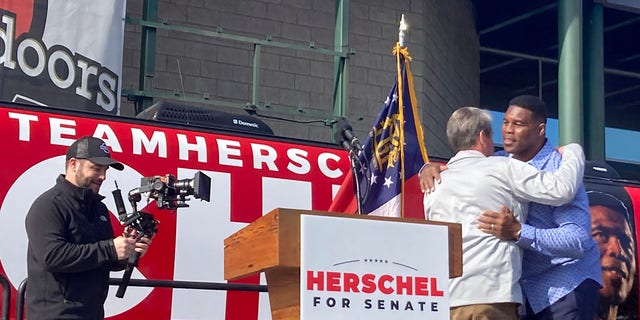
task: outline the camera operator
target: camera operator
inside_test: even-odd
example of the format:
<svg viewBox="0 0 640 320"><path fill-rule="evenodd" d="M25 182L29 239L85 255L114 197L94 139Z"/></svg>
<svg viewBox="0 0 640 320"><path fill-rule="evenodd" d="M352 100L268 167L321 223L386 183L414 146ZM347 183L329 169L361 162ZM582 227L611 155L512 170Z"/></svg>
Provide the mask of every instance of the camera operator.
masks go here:
<svg viewBox="0 0 640 320"><path fill-rule="evenodd" d="M27 255L28 279L26 292L27 316L28 320L47 319L104 319L104 304L108 291L109 271L124 269L128 259L134 252L145 253L151 241L145 237L136 242L135 235L129 237L119 236L114 238L111 222L111 215L102 201L104 197L98 193L109 166L121 171L125 166L111 158L107 145L100 139L88 136L77 139L66 152L65 174L58 177L55 185L36 199L32 205L26 217L26 229L29 242Z"/></svg>

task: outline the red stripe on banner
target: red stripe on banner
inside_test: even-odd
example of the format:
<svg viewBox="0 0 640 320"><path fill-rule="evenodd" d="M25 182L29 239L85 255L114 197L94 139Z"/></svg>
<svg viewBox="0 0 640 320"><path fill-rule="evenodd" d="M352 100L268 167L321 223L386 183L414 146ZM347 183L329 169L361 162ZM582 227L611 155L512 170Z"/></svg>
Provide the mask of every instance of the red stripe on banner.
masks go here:
<svg viewBox="0 0 640 320"><path fill-rule="evenodd" d="M320 180L312 182L312 196L311 194L312 208L314 210L320 210L327 211L332 201L332 186L331 181L325 181Z"/></svg>
<svg viewBox="0 0 640 320"><path fill-rule="evenodd" d="M262 202L263 195L262 188L262 183L263 173L250 169L249 165L245 164L245 167L238 170L232 170L230 180L231 187L230 220L236 222L241 222L250 223L261 217L263 213ZM226 291L226 307L225 320L243 319L250 320L257 320L258 316L259 292ZM228 281L228 283L260 284L260 276L256 275L241 279ZM247 151L247 153L251 152L247 149L242 149Z"/></svg>
<svg viewBox="0 0 640 320"><path fill-rule="evenodd" d="M259 293L257 292L227 291L226 310L225 320L236 320L240 319L245 320L257 320L258 316L259 297ZM260 275L256 275L233 281L229 281L229 283L259 284L260 279Z"/></svg>
<svg viewBox="0 0 640 320"><path fill-rule="evenodd" d="M230 217L231 221L250 223L262 216L262 175L251 170L244 169L235 171L231 173L231 196Z"/></svg>

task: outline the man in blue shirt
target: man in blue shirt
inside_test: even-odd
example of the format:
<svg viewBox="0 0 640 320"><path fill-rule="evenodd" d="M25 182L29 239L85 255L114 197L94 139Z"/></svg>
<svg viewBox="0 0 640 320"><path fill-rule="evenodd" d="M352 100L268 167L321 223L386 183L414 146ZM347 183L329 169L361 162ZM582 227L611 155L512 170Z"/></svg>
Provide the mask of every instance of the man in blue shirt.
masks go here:
<svg viewBox="0 0 640 320"><path fill-rule="evenodd" d="M591 320L595 317L598 299L598 291L602 283L598 247L590 235L591 221L587 197L582 184L575 198L568 204L558 207L531 203L526 222L521 224L505 206L503 212L484 212L478 219L480 229L501 239L514 241L524 252L521 283L526 299L526 314L520 319L570 319ZM540 170L554 171L558 169L562 157L548 142L545 136L546 124L546 106L542 100L534 96L524 95L512 99L504 116L502 131L504 150L502 154L528 163ZM439 182L438 166L428 166L429 170L421 170L421 183L423 190L433 190L433 176Z"/></svg>

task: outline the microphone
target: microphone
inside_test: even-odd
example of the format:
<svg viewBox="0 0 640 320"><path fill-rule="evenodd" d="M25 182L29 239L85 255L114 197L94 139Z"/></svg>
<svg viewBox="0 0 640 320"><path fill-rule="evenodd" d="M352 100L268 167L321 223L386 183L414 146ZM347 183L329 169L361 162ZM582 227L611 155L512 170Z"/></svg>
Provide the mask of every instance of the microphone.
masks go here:
<svg viewBox="0 0 640 320"><path fill-rule="evenodd" d="M362 151L364 149L363 148L359 140L355 135L353 132L353 128L349 124L346 119L343 118L338 121L339 127L339 131L342 135L351 145L354 148L358 151Z"/></svg>
<svg viewBox="0 0 640 320"><path fill-rule="evenodd" d="M353 147L350 142L345 140L343 137L342 133L340 131L336 131L334 135L334 140L340 145L341 145L344 150L349 151L351 152L353 149Z"/></svg>

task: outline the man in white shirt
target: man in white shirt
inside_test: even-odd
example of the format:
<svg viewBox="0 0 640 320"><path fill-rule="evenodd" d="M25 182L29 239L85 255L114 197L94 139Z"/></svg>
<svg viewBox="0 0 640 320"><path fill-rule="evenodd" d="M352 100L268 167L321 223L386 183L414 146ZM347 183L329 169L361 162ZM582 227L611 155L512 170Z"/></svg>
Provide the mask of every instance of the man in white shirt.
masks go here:
<svg viewBox="0 0 640 320"><path fill-rule="evenodd" d="M564 147L563 159L559 170L552 172L541 172L530 165L512 158L491 156L494 151L490 116L486 111L472 107L462 107L453 113L447 124L447 136L450 144L457 153L447 164L448 170L442 172L442 181L438 188L424 197L425 217L430 220L462 223L463 251L463 276L450 280L451 319L518 319L517 306L523 303L522 291L518 283L521 273L521 250L511 241L502 240L479 230L476 217L488 208L499 212L506 203L520 221L524 221L528 202L533 201L550 205L561 205L572 200L581 183L584 167L584 155L579 145L571 144Z"/></svg>

